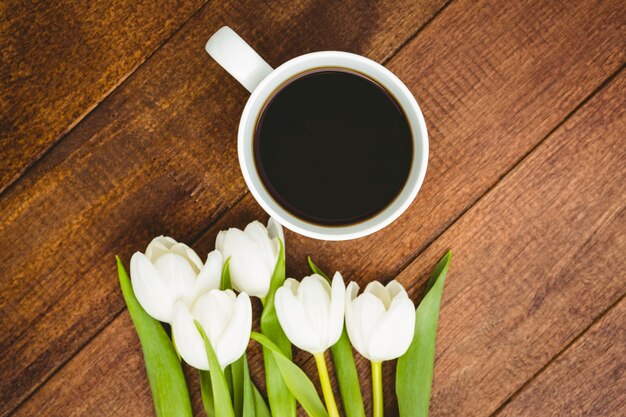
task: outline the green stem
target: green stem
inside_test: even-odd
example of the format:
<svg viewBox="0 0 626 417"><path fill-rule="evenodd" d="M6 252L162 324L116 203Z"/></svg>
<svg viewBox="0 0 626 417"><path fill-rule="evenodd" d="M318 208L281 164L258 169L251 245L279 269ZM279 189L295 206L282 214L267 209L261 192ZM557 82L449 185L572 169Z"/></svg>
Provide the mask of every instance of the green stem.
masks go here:
<svg viewBox="0 0 626 417"><path fill-rule="evenodd" d="M382 362L378 361L371 361L372 378L373 400L373 417L383 417L384 413L383 397L382 376Z"/></svg>
<svg viewBox="0 0 626 417"><path fill-rule="evenodd" d="M314 354L324 398L329 417L340 417L340 416L335 399L330 380L326 362L324 352Z"/></svg>

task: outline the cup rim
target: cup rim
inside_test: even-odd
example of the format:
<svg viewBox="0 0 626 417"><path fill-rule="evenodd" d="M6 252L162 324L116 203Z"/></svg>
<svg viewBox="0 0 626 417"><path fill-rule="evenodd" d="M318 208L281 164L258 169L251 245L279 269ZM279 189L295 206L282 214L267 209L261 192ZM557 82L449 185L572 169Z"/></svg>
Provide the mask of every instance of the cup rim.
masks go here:
<svg viewBox="0 0 626 417"><path fill-rule="evenodd" d="M238 129L238 154L240 167L247 186L255 199L264 210L286 228L305 236L318 239L339 241L360 238L376 232L396 220L409 206L415 198L424 180L428 159L428 137L425 121L420 108L409 89L391 71L374 61L353 53L337 51L323 51L310 53L296 57L284 63L275 69L254 89L243 110ZM260 111L271 94L284 83L296 75L317 68L344 68L362 73L378 82L390 92L403 108L411 127L413 143L413 160L409 176L402 190L386 208L365 220L345 225L332 226L316 224L297 217L279 204L266 189L256 169L253 152L254 132Z"/></svg>

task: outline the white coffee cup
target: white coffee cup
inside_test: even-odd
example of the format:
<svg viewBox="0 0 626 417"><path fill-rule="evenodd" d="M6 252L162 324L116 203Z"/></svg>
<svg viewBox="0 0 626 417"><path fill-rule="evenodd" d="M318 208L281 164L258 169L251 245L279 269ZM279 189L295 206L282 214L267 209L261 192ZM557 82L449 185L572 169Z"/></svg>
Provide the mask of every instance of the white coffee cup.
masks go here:
<svg viewBox="0 0 626 417"><path fill-rule="evenodd" d="M426 125L421 111L415 99L409 90L394 74L378 63L362 56L346 52L332 51L315 52L296 57L273 69L240 37L230 27L222 27L208 41L205 48L209 55L246 88L251 94L242 113L238 133L238 154L240 166L247 185L255 199L265 211L290 230L309 237L327 240L346 240L362 237L378 231L398 218L409 206L417 194L424 179L428 160L428 139ZM253 147L253 139L258 117L269 97L289 79L308 70L324 68L344 68L358 72L372 79L389 91L401 106L408 120L411 129L413 141L413 154L411 170L403 188L393 201L384 209L373 216L360 222L346 225L332 226L316 224L299 218L280 205L267 191L255 166Z"/></svg>

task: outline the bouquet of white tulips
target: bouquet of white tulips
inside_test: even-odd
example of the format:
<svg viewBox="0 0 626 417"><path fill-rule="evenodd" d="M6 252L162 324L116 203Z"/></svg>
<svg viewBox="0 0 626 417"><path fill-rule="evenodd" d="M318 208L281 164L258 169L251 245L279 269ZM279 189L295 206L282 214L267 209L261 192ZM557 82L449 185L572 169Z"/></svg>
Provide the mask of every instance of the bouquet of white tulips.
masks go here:
<svg viewBox="0 0 626 417"><path fill-rule="evenodd" d="M118 257L120 284L132 319L140 339L156 412L159 417L192 416L191 404L180 360L198 369L203 403L207 415L221 417L295 417L297 402L311 417L341 416L332 387L324 352L330 350L345 415L349 417L365 417L365 410L352 348L371 362L373 417L383 417L382 363L399 358L396 371L396 394L400 417L425 417L428 413L433 370L435 338L440 300L450 257L450 252L440 261L427 285L426 294L416 310L402 285L395 280L383 285L376 281L370 282L360 294L358 283L345 284L342 275L337 271L331 279L308 258L312 274L299 280L286 278L283 233L280 225L271 218L267 227L256 221L241 230L233 228L218 234L214 251L208 254L205 262L188 246L169 237L156 237L143 252L135 252L130 261L130 280ZM250 377L246 353L251 338L263 346L266 395L262 394ZM312 355L316 361L323 402L312 380L292 361L292 345ZM252 308L250 296L259 298L263 306L259 332L252 330ZM169 323L169 334L161 323Z"/></svg>

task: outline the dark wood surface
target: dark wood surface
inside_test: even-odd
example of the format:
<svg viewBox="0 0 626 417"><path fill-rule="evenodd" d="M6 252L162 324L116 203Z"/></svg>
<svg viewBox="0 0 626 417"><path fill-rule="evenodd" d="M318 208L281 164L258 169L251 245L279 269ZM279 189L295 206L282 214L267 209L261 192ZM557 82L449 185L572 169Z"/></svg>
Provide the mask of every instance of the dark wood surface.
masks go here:
<svg viewBox="0 0 626 417"><path fill-rule="evenodd" d="M626 8L621 1L463 1L235 2L214 0L154 5L134 2L116 5L2 4L0 23L2 54L0 124L2 130L0 186L0 237L4 243L0 261L0 415L153 415L152 405L138 342L118 290L113 255L120 254L125 261L155 235L164 233L191 244L200 254L212 249L217 231L267 217L247 192L236 159L236 127L248 94L203 52L204 41L218 28L227 23L248 40L273 66L305 52L329 49L354 51L383 63L405 82L420 103L429 129L431 152L426 180L415 202L400 219L376 235L350 242L321 242L287 232L288 272L297 277L306 272L304 260L309 253L327 270L340 269L347 279L360 281L400 279L417 301L430 269L448 247L455 253L442 304L431 416L622 415L626 414L624 315L626 284L626 106L625 43ZM392 397L393 366L386 366L388 415L397 413ZM188 372L195 409L202 416L195 374ZM307 354L298 353L295 359L314 375L314 366ZM358 359L365 395L369 398L366 363ZM252 368L257 380L261 370L258 363Z"/></svg>
<svg viewBox="0 0 626 417"><path fill-rule="evenodd" d="M509 404L502 411L498 416L533 416L550 414L567 416L586 415L594 415L610 417L621 417L626 406L626 399L623 392L626 381L626 374L623 363L623 347L626 343L626 303L623 299L577 340L570 348L556 359L553 364L536 378Z"/></svg>
<svg viewBox="0 0 626 417"><path fill-rule="evenodd" d="M1 146L3 164L0 179L0 192L4 189L97 105L172 35L207 0L175 1L102 1L92 2L70 1L23 1L7 0L0 5L2 16L0 20L0 52L2 67L0 74L0 88L3 95L0 104L0 126L3 132Z"/></svg>

